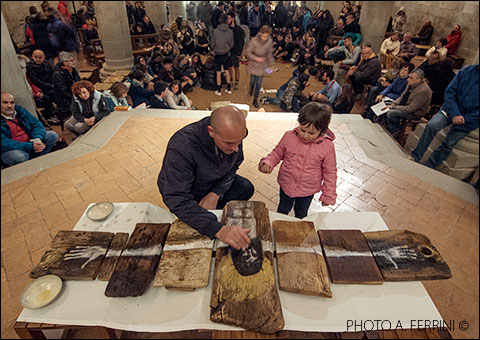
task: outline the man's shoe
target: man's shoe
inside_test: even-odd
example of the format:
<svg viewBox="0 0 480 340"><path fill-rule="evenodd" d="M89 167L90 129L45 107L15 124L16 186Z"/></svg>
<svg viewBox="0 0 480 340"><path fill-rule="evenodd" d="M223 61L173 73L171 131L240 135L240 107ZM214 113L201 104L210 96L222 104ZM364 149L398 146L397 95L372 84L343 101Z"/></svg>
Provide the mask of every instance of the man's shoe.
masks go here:
<svg viewBox="0 0 480 340"><path fill-rule="evenodd" d="M256 100L253 101L253 105L255 108L259 108L260 106Z"/></svg>
<svg viewBox="0 0 480 340"><path fill-rule="evenodd" d="M233 86L233 90L238 90L238 83L236 80Z"/></svg>
<svg viewBox="0 0 480 340"><path fill-rule="evenodd" d="M61 122L57 117L52 117L48 119L47 118L47 123L54 125L58 125L62 123Z"/></svg>
<svg viewBox="0 0 480 340"><path fill-rule="evenodd" d="M217 96L221 96L222 95L221 90L216 90L215 93Z"/></svg>
<svg viewBox="0 0 480 340"><path fill-rule="evenodd" d="M227 89L226 92L228 94L232 94L232 91Z"/></svg>

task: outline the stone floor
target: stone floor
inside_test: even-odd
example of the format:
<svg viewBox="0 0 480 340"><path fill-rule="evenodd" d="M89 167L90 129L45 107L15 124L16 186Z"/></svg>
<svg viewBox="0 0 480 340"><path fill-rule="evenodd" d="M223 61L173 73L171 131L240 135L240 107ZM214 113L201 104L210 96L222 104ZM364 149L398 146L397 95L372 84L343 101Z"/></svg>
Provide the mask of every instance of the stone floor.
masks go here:
<svg viewBox="0 0 480 340"><path fill-rule="evenodd" d="M174 132L198 118L170 118L166 115L133 115L124 118L117 130L105 122L89 135L71 145L72 150L83 148L79 156L71 155L60 162L49 163L48 154L38 170L12 181L1 181L1 298L1 338L18 338L13 330L13 325L22 308L19 299L22 290L30 281L28 274L49 246L51 240L58 230L72 229L89 203L107 200L114 202L148 202L164 207L156 183L168 139ZM449 190L444 190L412 172L408 173L369 157L361 139L353 131L353 127L339 119L333 119L331 127L336 135L335 144L338 164L337 203L331 207L322 207L317 199L312 202L310 213L325 211L378 211L390 229L405 229L426 234L437 248L451 268L453 276L450 280L425 281L424 285L445 321L455 320L457 326L452 333L455 338L478 338L479 267L478 254L479 243L478 203L460 198ZM277 167L271 175L260 173L257 169L258 160L272 150L285 131L295 126L294 120L275 120L271 113L248 120L249 134L244 143L245 159L238 172L254 183L256 190L253 199L265 202L269 209L276 210L278 202ZM238 101L237 95L218 97L212 95L209 99L247 102L243 97ZM87 143L94 143L95 133L104 140L101 147L89 147ZM468 321L469 329L465 331L458 330L458 321Z"/></svg>

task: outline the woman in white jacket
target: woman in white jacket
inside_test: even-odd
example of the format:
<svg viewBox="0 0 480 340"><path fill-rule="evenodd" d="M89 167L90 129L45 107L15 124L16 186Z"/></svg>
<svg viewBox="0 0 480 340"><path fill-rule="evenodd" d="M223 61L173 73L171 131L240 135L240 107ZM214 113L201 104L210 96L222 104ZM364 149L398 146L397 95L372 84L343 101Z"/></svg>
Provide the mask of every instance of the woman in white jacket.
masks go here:
<svg viewBox="0 0 480 340"><path fill-rule="evenodd" d="M179 80L174 80L169 86L167 90L166 89L165 101L168 106L173 109L177 109L192 110L192 106L193 102L183 93L181 88L181 84Z"/></svg>

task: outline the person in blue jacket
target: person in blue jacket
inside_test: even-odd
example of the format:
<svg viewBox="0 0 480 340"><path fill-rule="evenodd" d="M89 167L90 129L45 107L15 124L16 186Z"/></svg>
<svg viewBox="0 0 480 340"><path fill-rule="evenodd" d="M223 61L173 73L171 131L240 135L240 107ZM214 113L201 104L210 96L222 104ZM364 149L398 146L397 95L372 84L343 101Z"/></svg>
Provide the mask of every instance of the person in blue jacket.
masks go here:
<svg viewBox="0 0 480 340"><path fill-rule="evenodd" d="M447 87L444 98L444 104L434 116L428 122L416 148L411 153L413 160L419 162L438 131L452 124L452 126L442 143L431 155L425 164L426 166L434 169L446 159L457 142L479 127L479 64L467 66L460 70Z"/></svg>
<svg viewBox="0 0 480 340"><path fill-rule="evenodd" d="M149 106L149 98L155 94L153 90L154 83L152 82L148 83L145 88L143 86L144 72L138 69L137 69L131 73L130 79L127 80L130 84L128 95L131 97L134 108L139 105L143 103Z"/></svg>
<svg viewBox="0 0 480 340"><path fill-rule="evenodd" d="M169 140L157 184L164 201L169 210L181 220L202 234L212 238L216 238L230 245L236 249L246 249L250 242L248 235L249 229L243 229L239 226L225 225L219 222L216 215L208 210L221 209L231 200L249 200L254 193L254 186L249 180L235 173L244 159L242 140L247 137L246 121L242 112L233 106L228 105L215 109L210 116L186 126L175 133Z"/></svg>
<svg viewBox="0 0 480 340"><path fill-rule="evenodd" d="M13 95L7 92L1 92L1 159L4 165L11 166L48 153L58 140L58 135L53 131L46 131L41 122L37 119L23 107L16 105Z"/></svg>

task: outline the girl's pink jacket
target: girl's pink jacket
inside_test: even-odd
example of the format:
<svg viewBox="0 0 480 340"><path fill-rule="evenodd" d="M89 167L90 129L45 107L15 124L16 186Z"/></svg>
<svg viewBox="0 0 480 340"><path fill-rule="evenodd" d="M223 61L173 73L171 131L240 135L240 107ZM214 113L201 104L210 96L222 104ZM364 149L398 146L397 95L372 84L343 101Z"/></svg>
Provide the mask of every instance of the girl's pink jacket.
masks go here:
<svg viewBox="0 0 480 340"><path fill-rule="evenodd" d="M285 193L290 197L304 197L309 196L321 191L320 201L330 205L334 205L337 197L336 190L337 175L336 156L333 141L335 137L333 133L330 129L322 136L309 143L305 143L298 133L296 129L285 132L279 143L269 155L261 159L259 166L265 163L273 168L283 159L283 162L280 168L277 181Z"/></svg>

